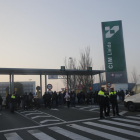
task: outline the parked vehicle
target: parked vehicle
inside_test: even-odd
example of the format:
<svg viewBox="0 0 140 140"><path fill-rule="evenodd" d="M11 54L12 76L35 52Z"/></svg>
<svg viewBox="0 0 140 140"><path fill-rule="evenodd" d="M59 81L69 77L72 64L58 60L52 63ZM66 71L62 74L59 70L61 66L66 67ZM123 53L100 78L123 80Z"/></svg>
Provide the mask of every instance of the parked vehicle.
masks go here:
<svg viewBox="0 0 140 140"><path fill-rule="evenodd" d="M136 84L138 85L135 85L131 92L129 92L129 94L125 96L124 105L127 109L128 108L129 111L133 112L137 109L140 109L140 84Z"/></svg>

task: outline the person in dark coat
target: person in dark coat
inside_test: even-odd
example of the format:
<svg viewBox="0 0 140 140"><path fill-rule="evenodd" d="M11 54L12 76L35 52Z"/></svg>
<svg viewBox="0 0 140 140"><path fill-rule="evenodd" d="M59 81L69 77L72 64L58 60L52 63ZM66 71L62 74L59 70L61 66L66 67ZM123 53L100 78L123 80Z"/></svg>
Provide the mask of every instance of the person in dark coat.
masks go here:
<svg viewBox="0 0 140 140"><path fill-rule="evenodd" d="M11 96L11 102L10 100L11 104L11 113L14 113L16 104L16 97L14 92Z"/></svg>
<svg viewBox="0 0 140 140"><path fill-rule="evenodd" d="M10 105L9 106L10 102L10 98L11 98L9 93L6 97L6 108L8 109Z"/></svg>
<svg viewBox="0 0 140 140"><path fill-rule="evenodd" d="M45 109L47 106L47 93L45 91L45 94L43 96L44 103L45 105Z"/></svg>
<svg viewBox="0 0 140 140"><path fill-rule="evenodd" d="M52 95L48 92L46 95L46 100L47 102L46 107L50 107L48 108L51 109L51 101Z"/></svg>
<svg viewBox="0 0 140 140"><path fill-rule="evenodd" d="M2 102L3 100L0 94L0 110L2 110Z"/></svg>
<svg viewBox="0 0 140 140"><path fill-rule="evenodd" d="M74 91L72 91L70 95L71 106L75 107L75 101L76 95Z"/></svg>

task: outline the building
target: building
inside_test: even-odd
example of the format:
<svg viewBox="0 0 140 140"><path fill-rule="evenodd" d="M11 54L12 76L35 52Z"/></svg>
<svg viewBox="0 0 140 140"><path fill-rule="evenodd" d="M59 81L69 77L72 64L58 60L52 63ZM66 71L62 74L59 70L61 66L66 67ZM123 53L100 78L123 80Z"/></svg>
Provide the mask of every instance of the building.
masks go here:
<svg viewBox="0 0 140 140"><path fill-rule="evenodd" d="M36 89L35 82L36 81L27 81L23 82L18 82L21 83L23 86L23 90L24 94L25 92L29 93L30 92L35 93L35 87ZM8 82L0 82L0 93L3 97L5 93L6 96L6 88L10 86L10 83Z"/></svg>

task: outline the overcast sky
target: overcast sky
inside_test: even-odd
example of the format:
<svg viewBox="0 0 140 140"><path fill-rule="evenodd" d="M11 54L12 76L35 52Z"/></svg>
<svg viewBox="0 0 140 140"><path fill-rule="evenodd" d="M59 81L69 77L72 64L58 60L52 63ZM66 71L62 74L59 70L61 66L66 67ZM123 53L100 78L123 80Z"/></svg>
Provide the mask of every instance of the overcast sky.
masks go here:
<svg viewBox="0 0 140 140"><path fill-rule="evenodd" d="M80 57L80 51L85 49L85 47L90 46L91 51L91 55L93 63L93 69L101 69L104 65L103 44L102 39L101 22L107 21L122 20L124 40L126 59L127 69L129 78L134 67L136 69L138 74L140 74L140 65L139 61L140 49L139 45L140 39L140 0L0 0L0 46L1 50L0 57L0 68L35 68L58 69L64 64L64 59L66 56L68 60L69 57L76 58L77 62ZM39 85L39 76L15 76L15 81L29 81L30 78L32 81L36 81L36 86ZM64 87L61 80L49 80L48 83L53 84L53 90L59 90ZM0 76L0 82L4 82L9 81L9 76ZM44 75L43 77L43 87L44 85Z"/></svg>

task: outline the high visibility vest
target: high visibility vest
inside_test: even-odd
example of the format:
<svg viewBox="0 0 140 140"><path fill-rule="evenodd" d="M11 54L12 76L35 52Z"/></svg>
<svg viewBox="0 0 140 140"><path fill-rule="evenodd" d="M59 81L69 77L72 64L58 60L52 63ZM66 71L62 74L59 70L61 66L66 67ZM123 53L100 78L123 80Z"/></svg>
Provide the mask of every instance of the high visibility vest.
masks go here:
<svg viewBox="0 0 140 140"><path fill-rule="evenodd" d="M14 99L15 99L15 95L12 95L11 98Z"/></svg>
<svg viewBox="0 0 140 140"><path fill-rule="evenodd" d="M103 96L105 96L103 91L100 90L98 93L98 95Z"/></svg>
<svg viewBox="0 0 140 140"><path fill-rule="evenodd" d="M112 95L116 95L116 91L112 92L109 92L109 96Z"/></svg>

